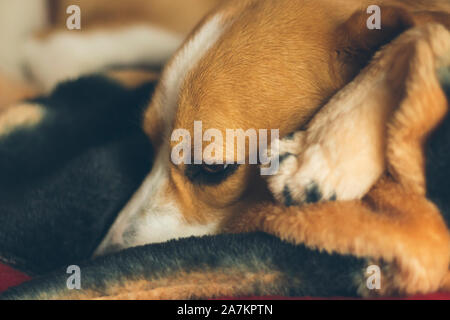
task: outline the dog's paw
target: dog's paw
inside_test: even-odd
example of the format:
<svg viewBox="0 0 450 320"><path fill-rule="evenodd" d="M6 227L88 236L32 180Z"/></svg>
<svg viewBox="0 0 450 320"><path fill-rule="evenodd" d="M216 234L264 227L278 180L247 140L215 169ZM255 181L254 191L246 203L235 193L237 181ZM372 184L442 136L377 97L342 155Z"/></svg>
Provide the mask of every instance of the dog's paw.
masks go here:
<svg viewBox="0 0 450 320"><path fill-rule="evenodd" d="M277 174L268 178L269 187L276 199L287 206L298 205L305 203L313 203L323 201L336 200L335 188L331 178L331 169L328 165L328 161L324 155L319 145L315 145L307 146L306 139L306 132L300 131L279 141L279 147L278 151L280 164L279 170Z"/></svg>
<svg viewBox="0 0 450 320"><path fill-rule="evenodd" d="M289 206L326 201L359 199L367 192L383 171L383 159L378 159L380 152L366 144L361 147L354 143L349 143L347 139L342 139L337 135L328 134L324 136L315 135L307 131L300 131L279 141L278 150L272 151L278 153L280 163L278 173L268 178L269 188L278 201Z"/></svg>

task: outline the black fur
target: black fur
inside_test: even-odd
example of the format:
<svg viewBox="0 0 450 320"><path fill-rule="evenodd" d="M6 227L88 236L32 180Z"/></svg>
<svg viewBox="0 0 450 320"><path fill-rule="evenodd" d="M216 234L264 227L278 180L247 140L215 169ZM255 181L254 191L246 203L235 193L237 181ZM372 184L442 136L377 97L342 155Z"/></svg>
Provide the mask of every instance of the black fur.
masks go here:
<svg viewBox="0 0 450 320"><path fill-rule="evenodd" d="M306 189L306 203L315 203L322 199L322 194L317 183L311 183Z"/></svg>
<svg viewBox="0 0 450 320"><path fill-rule="evenodd" d="M296 202L294 201L289 188L286 184L283 190L284 204L286 207L290 207L296 205Z"/></svg>

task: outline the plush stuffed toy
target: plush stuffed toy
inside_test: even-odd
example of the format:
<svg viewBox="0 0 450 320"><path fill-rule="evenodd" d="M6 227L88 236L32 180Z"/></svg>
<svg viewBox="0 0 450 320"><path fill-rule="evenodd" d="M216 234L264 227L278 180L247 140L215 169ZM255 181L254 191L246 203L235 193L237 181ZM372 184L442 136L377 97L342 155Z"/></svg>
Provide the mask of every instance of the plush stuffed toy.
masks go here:
<svg viewBox="0 0 450 320"><path fill-rule="evenodd" d="M10 196L0 198L1 228L0 254L6 262L36 273L53 270L52 275L39 277L1 295L5 299L174 299L252 296L260 295L305 296L342 296L401 295L450 290L449 266L450 240L448 229L450 203L448 183L450 176L450 119L447 113L450 94L450 35L446 29L436 24L409 30L380 52L369 66L351 83L339 92L315 117L306 130L281 141L280 155L282 160L280 174L270 179L269 184L275 196L288 210L277 205L252 210L230 222L230 230L239 230L243 233L186 239L135 248L79 264L79 260L86 260L120 209L145 175L151 156L151 149L139 129L136 113L149 97L152 84L130 90L104 77L89 77L64 84L48 97L28 102L26 106L39 106L41 112L32 111L22 127L0 133L0 174L5 176L1 186ZM325 147L355 115L352 110L368 112L369 108L386 108L386 122L382 129L386 149L379 174L368 188L363 200L333 201L341 189L327 190L326 185L340 185L311 179L317 183L304 186L292 178L299 174L315 174L314 170L305 170L313 145ZM80 265L82 272L82 290L69 290L66 269L68 264ZM382 273L380 289L367 286L367 268L370 264L380 266ZM336 219L348 221L346 230L334 228ZM110 110L111 117L105 120L96 110ZM365 158L367 169L377 168L378 163ZM394 60L407 49L409 54L401 61ZM353 229L363 230L363 236L355 237ZM400 99L392 99L392 91L399 95ZM33 122L36 117L43 117L44 121ZM3 218L3 212L9 212L8 220ZM352 159L343 159L351 166ZM69 121L76 116L80 121Z"/></svg>

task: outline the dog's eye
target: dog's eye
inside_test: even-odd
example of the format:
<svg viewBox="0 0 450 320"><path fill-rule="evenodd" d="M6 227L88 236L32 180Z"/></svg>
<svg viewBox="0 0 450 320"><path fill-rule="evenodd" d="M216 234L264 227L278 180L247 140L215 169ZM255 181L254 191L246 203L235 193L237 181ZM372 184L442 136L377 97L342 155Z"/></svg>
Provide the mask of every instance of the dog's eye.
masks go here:
<svg viewBox="0 0 450 320"><path fill-rule="evenodd" d="M239 166L235 164L227 165L229 164L216 165L212 165L202 164L200 165L190 165L186 166L185 174L193 183L201 185L216 185L221 183L224 181L236 171Z"/></svg>
<svg viewBox="0 0 450 320"><path fill-rule="evenodd" d="M222 165L210 165L204 164L202 165L202 169L205 173L212 174L218 174L223 172L227 170L228 167L229 169L229 165L226 164Z"/></svg>

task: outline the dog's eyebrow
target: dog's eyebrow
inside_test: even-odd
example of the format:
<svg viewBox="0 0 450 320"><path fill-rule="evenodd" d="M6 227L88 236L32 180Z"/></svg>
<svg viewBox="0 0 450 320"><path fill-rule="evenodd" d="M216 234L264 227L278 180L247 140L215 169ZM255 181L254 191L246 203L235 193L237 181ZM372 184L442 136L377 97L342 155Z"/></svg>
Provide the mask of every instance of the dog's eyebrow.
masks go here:
<svg viewBox="0 0 450 320"><path fill-rule="evenodd" d="M185 176L193 183L199 185L203 185L212 186L219 185L236 172L239 166L238 164L230 164L225 170L218 173L208 173L204 171L204 165L192 164L186 166L184 172Z"/></svg>

